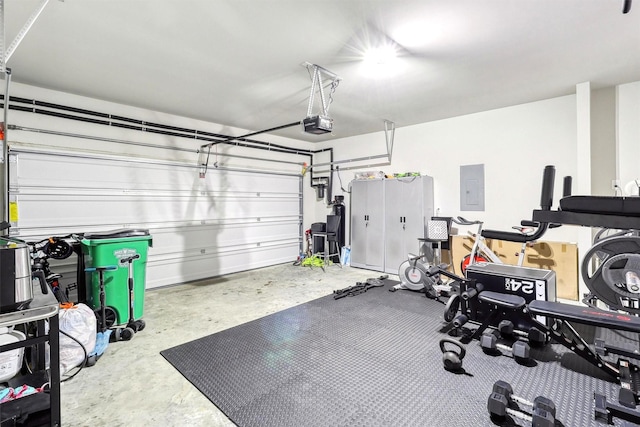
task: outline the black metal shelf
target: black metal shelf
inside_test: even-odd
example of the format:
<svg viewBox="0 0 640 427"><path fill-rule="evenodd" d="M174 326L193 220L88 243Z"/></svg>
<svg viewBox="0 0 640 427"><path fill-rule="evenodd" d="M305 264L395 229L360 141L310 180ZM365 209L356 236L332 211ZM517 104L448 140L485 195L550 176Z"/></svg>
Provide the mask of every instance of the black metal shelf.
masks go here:
<svg viewBox="0 0 640 427"><path fill-rule="evenodd" d="M44 378L41 384L29 384L30 380L23 377L16 377L8 381L17 385L28 384L36 388L49 381L49 393L41 392L0 404L0 425L16 425L14 421L29 416L27 425L49 425L55 427L61 426L59 339L59 304L51 291L43 295L38 284L33 287L34 298L28 309L0 314L0 327L9 327L22 324L35 323L35 334L20 342L0 346L0 353L18 348L35 347L35 371ZM46 345L48 341L50 350L49 368L46 367ZM42 412L48 409L48 414ZM48 320L48 329L45 325Z"/></svg>

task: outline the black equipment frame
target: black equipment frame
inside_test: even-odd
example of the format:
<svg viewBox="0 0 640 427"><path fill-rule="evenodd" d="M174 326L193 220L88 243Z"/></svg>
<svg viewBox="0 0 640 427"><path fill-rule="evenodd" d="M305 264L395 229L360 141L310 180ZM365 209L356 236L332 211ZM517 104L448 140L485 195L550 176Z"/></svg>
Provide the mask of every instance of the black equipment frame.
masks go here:
<svg viewBox="0 0 640 427"><path fill-rule="evenodd" d="M598 341L594 350L575 329L570 322L614 329L640 334L640 318L594 307L580 307L562 303L545 301L531 301L523 312L528 316L555 342L567 348L617 381L621 386L618 398L619 403L607 402L606 397L600 394L594 393L596 419L611 423L614 417L640 424L640 412L635 408L640 402L637 383L640 376L640 367L626 358L620 358L614 363L604 358L609 352L627 357L636 355L621 351L614 347L607 347L605 342ZM640 230L640 212L633 212L622 214L611 208L625 201L623 197L593 197L593 211L551 210L555 172L555 166L546 166L543 175L541 202L541 208L532 212L532 220L539 228L531 235L493 230L483 230L482 235L487 238L523 242L536 240L544 234L547 229L563 224L593 227ZM500 310L508 309L519 310L519 305L509 302L506 294L505 301L496 305L495 309L474 333L472 337L477 338ZM552 320L548 326L535 319L536 314ZM568 176L565 180L564 197L571 197L567 183L571 183ZM463 315L469 308L467 302L461 299L460 306ZM599 206L603 206L602 211L597 210ZM481 291L475 298L481 297ZM588 200L590 197L580 196Z"/></svg>

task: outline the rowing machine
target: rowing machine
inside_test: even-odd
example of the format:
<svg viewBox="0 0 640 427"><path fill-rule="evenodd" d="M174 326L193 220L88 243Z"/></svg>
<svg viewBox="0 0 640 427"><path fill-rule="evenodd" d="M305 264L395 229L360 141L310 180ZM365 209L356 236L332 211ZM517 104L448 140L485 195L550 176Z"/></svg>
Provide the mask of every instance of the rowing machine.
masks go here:
<svg viewBox="0 0 640 427"><path fill-rule="evenodd" d="M408 259L400 265L398 275L400 279L401 283L390 288L389 291L394 292L398 290L406 289L414 291L424 291L428 298L436 299L443 293L448 295L450 292L450 286L444 284L439 275L430 272L430 266L421 261L423 255L416 255L409 254ZM448 267L446 264L439 264L437 267L444 270Z"/></svg>

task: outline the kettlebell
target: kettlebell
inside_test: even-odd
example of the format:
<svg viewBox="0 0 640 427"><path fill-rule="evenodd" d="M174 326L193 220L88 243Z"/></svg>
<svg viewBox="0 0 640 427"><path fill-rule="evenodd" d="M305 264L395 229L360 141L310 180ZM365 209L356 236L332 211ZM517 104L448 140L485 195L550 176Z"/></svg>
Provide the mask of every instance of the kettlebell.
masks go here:
<svg viewBox="0 0 640 427"><path fill-rule="evenodd" d="M443 354L443 360L444 368L449 371L459 371L462 367L462 361L466 355L466 351L463 345L459 341L451 339L445 338L440 341L439 345L441 350ZM446 344L450 344L458 348L455 350L446 350Z"/></svg>

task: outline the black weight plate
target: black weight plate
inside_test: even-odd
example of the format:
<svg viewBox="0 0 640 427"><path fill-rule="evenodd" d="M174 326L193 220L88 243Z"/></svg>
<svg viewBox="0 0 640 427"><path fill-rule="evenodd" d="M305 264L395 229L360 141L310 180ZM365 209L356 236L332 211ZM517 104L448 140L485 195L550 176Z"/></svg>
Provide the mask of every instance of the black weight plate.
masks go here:
<svg viewBox="0 0 640 427"><path fill-rule="evenodd" d="M608 238L597 243L588 251L583 260L581 267L581 273L584 281L589 290L601 301L613 309L617 309L640 315L640 308L631 307L627 304L623 304L623 298L629 298L628 292L622 292L618 287L609 285L603 276L603 268L612 257L623 254L640 254L640 237L634 236L621 236ZM596 266L595 270L592 272L591 267L595 260Z"/></svg>
<svg viewBox="0 0 640 427"><path fill-rule="evenodd" d="M458 312L460 303L460 296L457 294L453 294L449 299L445 307L444 316L444 320L447 322L451 322L456 316Z"/></svg>
<svg viewBox="0 0 640 427"><path fill-rule="evenodd" d="M628 298L636 298L640 297L640 254L630 254L624 253L608 258L602 266L602 276L606 284L610 287L614 287L615 291Z"/></svg>

